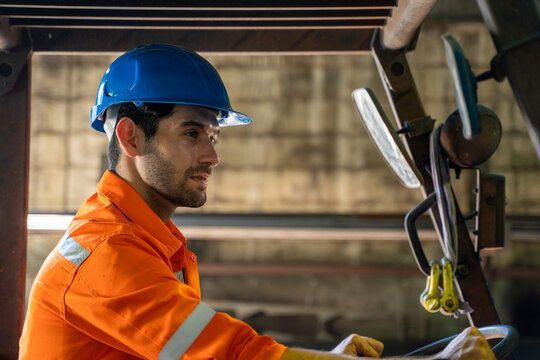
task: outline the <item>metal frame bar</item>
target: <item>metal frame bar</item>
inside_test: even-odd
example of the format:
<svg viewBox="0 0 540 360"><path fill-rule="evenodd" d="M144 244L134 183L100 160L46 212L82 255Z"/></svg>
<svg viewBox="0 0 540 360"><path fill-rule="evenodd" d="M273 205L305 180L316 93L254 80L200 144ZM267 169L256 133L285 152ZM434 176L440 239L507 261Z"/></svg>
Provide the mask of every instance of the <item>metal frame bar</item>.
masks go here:
<svg viewBox="0 0 540 360"><path fill-rule="evenodd" d="M276 9L289 9L293 8L306 9L336 9L387 8L396 6L398 0L335 0L331 2L324 0L267 0L254 2L250 0L236 0L228 2L226 7L223 2L215 0L184 0L180 2L176 0L163 0L159 1L149 0L115 0L111 6L111 0L0 0L0 6L25 7L58 8L78 8L82 7L89 8L139 8L154 9L158 8L187 9L261 9L265 8Z"/></svg>
<svg viewBox="0 0 540 360"><path fill-rule="evenodd" d="M420 27L426 17L435 4L437 0L400 0L397 7L393 12L393 15L386 25L381 38L385 48L390 49L401 49L408 46Z"/></svg>
<svg viewBox="0 0 540 360"><path fill-rule="evenodd" d="M263 19L247 20L225 19L191 19L183 20L179 19L157 20L146 19L142 20L115 19L59 18L10 18L11 25L15 27L36 28L46 28L51 29L58 28L81 29L132 29L136 30L155 29L171 30L176 29L182 30L213 29L229 29L234 30L243 29L247 30L272 29L289 29L293 30L312 29L371 29L385 25L385 19L321 19L317 20L307 19L287 19L279 20L275 19L267 20Z"/></svg>
<svg viewBox="0 0 540 360"><path fill-rule="evenodd" d="M109 19L132 20L170 20L174 19L181 20L196 19L237 20L250 20L254 21L265 20L318 20L341 19L384 19L391 15L391 9L374 9L368 8L344 10L340 9L311 10L285 9L254 9L244 10L240 9L226 10L219 9L215 10L169 9L165 10L160 8L152 9L127 8L123 9L108 9L100 8L94 9L80 8L56 8L26 7L0 7L0 15L12 18L30 18L79 19Z"/></svg>
<svg viewBox="0 0 540 360"><path fill-rule="evenodd" d="M355 53L369 53L372 29L342 30L337 29L321 30L199 30L195 31L187 30L144 30L136 31L121 29L55 29L37 28L30 30L33 41L33 52L58 54L63 53L75 54L80 53L116 53L126 51L145 43L157 42L174 44L205 53L294 54L312 54L316 52L320 54Z"/></svg>
<svg viewBox="0 0 540 360"><path fill-rule="evenodd" d="M405 121L411 121L426 116L425 112L407 61L404 50L387 50L382 47L379 31L374 34L373 44L373 54L396 119L400 128L404 126ZM501 324L495 308L483 272L478 255L475 251L458 204L454 199L458 224L458 240L459 244L457 274L458 290L466 301L470 303L475 312L468 314L470 325L481 326ZM425 169L429 159L429 133L413 137L408 137L404 139L409 150L424 179L422 191L425 198L432 193L434 189L431 177ZM431 213L434 225L440 235L441 221L438 211L432 209Z"/></svg>
<svg viewBox="0 0 540 360"><path fill-rule="evenodd" d="M0 216L0 238L2 249L0 253L0 318L2 322L0 329L0 359L16 359L18 352L18 342L22 329L25 304L26 253L27 245L26 240L27 232L29 161L29 147L30 125L29 117L30 77L30 67L27 60L30 52L30 44L26 36L20 46L0 54L0 87L2 95L0 95L0 112L2 116L0 123L0 132L3 136L0 146L0 199L2 206L2 216Z"/></svg>

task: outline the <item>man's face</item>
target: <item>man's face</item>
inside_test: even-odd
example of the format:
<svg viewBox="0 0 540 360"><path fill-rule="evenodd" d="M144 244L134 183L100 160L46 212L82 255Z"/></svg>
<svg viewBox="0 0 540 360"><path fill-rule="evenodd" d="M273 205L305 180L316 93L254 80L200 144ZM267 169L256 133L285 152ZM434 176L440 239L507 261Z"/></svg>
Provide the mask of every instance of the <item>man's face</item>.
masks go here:
<svg viewBox="0 0 540 360"><path fill-rule="evenodd" d="M160 197L177 207L201 207L206 201L206 189L211 173L211 169L220 163L215 148L219 133L219 128L216 111L202 107L176 104L171 115L161 120L155 135L150 141L145 144L145 151L139 163L140 174L146 185L150 187L156 197Z"/></svg>

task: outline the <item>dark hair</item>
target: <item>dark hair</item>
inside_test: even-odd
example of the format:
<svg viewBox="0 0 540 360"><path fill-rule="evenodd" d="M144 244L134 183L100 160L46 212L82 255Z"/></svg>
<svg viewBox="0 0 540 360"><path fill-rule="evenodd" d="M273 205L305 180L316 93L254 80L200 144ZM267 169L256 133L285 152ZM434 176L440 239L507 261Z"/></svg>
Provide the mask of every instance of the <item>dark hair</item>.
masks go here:
<svg viewBox="0 0 540 360"><path fill-rule="evenodd" d="M117 121L124 117L128 117L133 120L136 125L144 131L146 142L150 141L156 133L161 120L171 114L175 104L171 103L144 103L138 107L133 102L119 104L120 105L118 110ZM108 154L109 170L114 171L118 162L121 153L117 138L114 133L109 143Z"/></svg>

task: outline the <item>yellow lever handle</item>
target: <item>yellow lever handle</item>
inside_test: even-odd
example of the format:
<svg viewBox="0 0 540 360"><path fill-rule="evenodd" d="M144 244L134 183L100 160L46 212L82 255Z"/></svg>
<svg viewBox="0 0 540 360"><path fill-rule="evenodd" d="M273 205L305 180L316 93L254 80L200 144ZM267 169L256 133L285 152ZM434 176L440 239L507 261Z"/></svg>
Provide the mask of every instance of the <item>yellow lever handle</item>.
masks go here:
<svg viewBox="0 0 540 360"><path fill-rule="evenodd" d="M431 265L430 276L428 276L425 290L420 296L420 302L425 309L430 312L435 312L439 310L440 306L439 282L440 272L440 264L436 261L432 261L430 265Z"/></svg>
<svg viewBox="0 0 540 360"><path fill-rule="evenodd" d="M440 311L445 315L452 315L458 310L459 306L459 302L454 292L452 264L451 261L446 258L442 258L442 263L443 287L443 294L440 300Z"/></svg>

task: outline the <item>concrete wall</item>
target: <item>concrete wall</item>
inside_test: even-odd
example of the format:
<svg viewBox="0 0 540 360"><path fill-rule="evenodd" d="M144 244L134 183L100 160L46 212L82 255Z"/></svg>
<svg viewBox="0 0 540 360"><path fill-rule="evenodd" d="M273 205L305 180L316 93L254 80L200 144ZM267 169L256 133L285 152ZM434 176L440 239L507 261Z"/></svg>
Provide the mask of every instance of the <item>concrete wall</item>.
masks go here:
<svg viewBox="0 0 540 360"><path fill-rule="evenodd" d="M421 200L420 192L403 188L394 177L372 145L352 105L351 90L363 86L371 87L391 114L371 55L316 56L208 56L222 76L234 107L252 116L255 121L252 126L224 129L218 148L222 163L214 172L207 205L197 210L179 209L179 212L258 213L316 213L402 215ZM375 266L374 274L296 274L289 276L265 275L220 275L213 273L202 277L202 287L207 301L242 318L247 317L267 330L273 326L253 315L260 311L273 315L290 315L315 330L294 334L278 330L276 335L281 341L300 342L310 340L333 341L352 330L389 341L415 341L450 334L466 325L464 317L454 321L441 315L431 315L420 309L417 300L426 280L417 274L399 273L399 266L414 270L415 264L404 241L330 242L261 241L248 239L210 240L193 240L191 246L200 253L200 262L211 264L254 264ZM32 110L30 209L35 212L74 212L85 198L91 194L105 167L106 138L89 128L89 113L102 74L114 56L34 56L32 64ZM478 85L479 102L495 110L501 118L504 134L498 152L482 167L485 171L502 174L507 178L507 214L540 216L540 167L508 83L498 84L492 81ZM423 27L416 50L409 55L409 61L427 112L438 121L443 121L456 107L440 35L450 33L460 42L476 73L486 70L494 51L489 35L481 23L445 23L429 21ZM493 280L496 301L505 319L514 321L513 310L521 298L536 300L540 297L537 278L525 280L507 277ZM530 269L538 269L538 236L514 243L506 250L493 256L491 264L496 270L525 265ZM43 258L60 238L57 234L29 236L28 280L29 285ZM461 207L471 211L473 179L465 173L457 186ZM383 274L385 268L397 268L394 272ZM540 334L537 328L528 334ZM520 282L516 289L509 285Z"/></svg>
<svg viewBox="0 0 540 360"><path fill-rule="evenodd" d="M225 129L218 150L222 159L210 186L208 204L200 212L321 212L385 214L407 212L420 198L418 192L401 187L370 142L351 102L351 90L361 86L371 87L383 103L388 104L372 59L369 55L323 56L209 56L222 75L235 108L252 116L255 121L251 126ZM32 119L30 209L38 211L75 211L83 199L92 193L104 167L106 152L106 137L89 129L89 114L102 73L114 57L80 56L33 56ZM487 171L504 174L507 178L508 214L540 214L540 189L534 185L540 171L540 163L536 157L508 83L499 84L491 81L479 84L478 94L479 102L495 110L503 123L504 135L498 151L484 167ZM486 69L494 52L489 35L480 23L455 23L446 25L438 22L424 25L416 51L410 54L409 60L427 112L438 121L443 121L456 107L443 47L440 36L449 32L461 43L474 71L478 73ZM471 195L467 192L462 206L469 207Z"/></svg>

